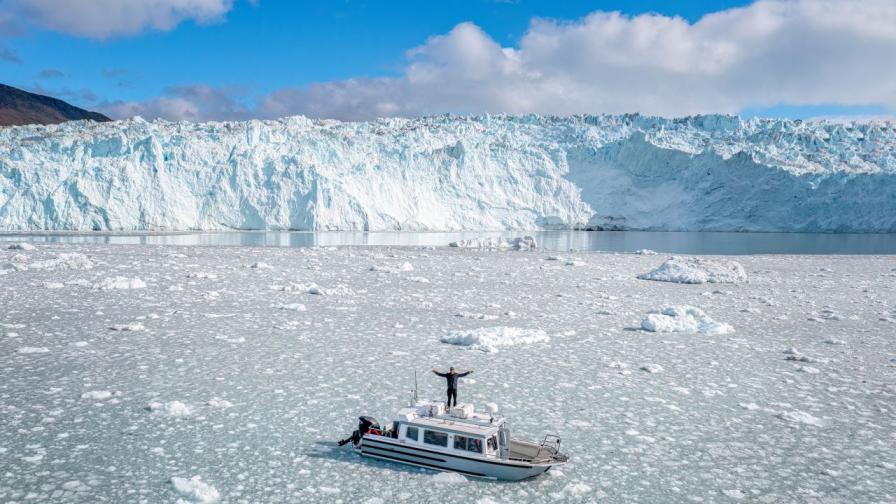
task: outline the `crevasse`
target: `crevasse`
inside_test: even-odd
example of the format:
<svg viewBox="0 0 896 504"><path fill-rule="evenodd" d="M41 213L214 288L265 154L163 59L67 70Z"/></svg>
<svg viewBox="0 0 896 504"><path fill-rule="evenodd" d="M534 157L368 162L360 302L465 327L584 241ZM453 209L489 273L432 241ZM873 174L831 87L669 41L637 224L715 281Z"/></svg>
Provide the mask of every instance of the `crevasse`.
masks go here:
<svg viewBox="0 0 896 504"><path fill-rule="evenodd" d="M555 117L535 116L444 116L351 123L295 117L269 121L189 123L133 119L109 123L72 122L59 125L0 128L0 228L8 230L177 230L200 229L393 230L486 230L550 228L745 231L896 232L896 125L882 122L849 124L760 119L715 115L668 119L636 115Z"/></svg>

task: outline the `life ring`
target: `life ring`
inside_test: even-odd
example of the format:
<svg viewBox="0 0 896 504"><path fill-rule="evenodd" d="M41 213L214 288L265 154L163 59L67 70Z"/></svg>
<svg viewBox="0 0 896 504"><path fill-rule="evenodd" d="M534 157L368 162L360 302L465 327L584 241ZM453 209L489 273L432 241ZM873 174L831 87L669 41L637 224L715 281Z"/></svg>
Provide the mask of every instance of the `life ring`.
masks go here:
<svg viewBox="0 0 896 504"><path fill-rule="evenodd" d="M382 435L382 433L379 429L371 428L367 431L367 434L378 435Z"/></svg>

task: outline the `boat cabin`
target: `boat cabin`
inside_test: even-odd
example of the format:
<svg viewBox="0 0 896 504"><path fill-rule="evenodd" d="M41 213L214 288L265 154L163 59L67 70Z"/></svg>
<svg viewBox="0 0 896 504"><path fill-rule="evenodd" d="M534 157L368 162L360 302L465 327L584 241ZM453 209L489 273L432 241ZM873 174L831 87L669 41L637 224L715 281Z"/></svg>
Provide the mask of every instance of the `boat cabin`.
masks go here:
<svg viewBox="0 0 896 504"><path fill-rule="evenodd" d="M492 457L498 458L502 456L501 447L508 443L502 441L509 434L506 428L504 418L488 413L475 412L471 405L461 404L446 412L445 403L436 401L419 403L399 410L398 418L392 428L392 434L399 443L412 445L418 447L458 453L469 456Z"/></svg>

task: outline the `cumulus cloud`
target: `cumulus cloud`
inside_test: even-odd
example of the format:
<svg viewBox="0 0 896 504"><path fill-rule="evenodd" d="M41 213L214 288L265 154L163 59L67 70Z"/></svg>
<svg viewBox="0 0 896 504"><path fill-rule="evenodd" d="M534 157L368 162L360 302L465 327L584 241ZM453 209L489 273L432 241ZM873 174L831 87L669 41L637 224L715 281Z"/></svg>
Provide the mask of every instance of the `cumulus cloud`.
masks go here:
<svg viewBox="0 0 896 504"><path fill-rule="evenodd" d="M101 39L115 36L130 35L150 29L169 30L183 21L191 19L201 23L212 22L220 19L232 8L233 0L29 0L6 0L5 7L16 13L18 17L38 26L74 35Z"/></svg>
<svg viewBox="0 0 896 504"><path fill-rule="evenodd" d="M200 85L174 87L167 90L164 96L141 102L110 102L98 104L98 109L110 117L117 119L138 116L148 119L164 118L170 120L206 121L211 120L244 120L252 118L254 114L249 108L240 102L239 97L246 93L243 89L234 87L218 88Z"/></svg>
<svg viewBox="0 0 896 504"><path fill-rule="evenodd" d="M647 14L632 17L612 12L596 12L574 22L535 19L516 47L504 47L473 23L463 23L409 51L404 69L399 77L351 79L282 89L258 98L254 109L208 106L204 97L197 101L188 96L166 97L155 100L184 100L166 105L182 114L194 105L196 117L233 118L244 115L275 117L293 114L344 119L366 119L383 116L411 116L436 113L529 112L556 114L638 112L668 116L717 112L735 113L745 109L788 104L878 105L896 111L896 66L892 62L896 49L896 3L891 0L868 0L860 3L835 0L762 0L747 6L711 13L692 23L677 17Z"/></svg>

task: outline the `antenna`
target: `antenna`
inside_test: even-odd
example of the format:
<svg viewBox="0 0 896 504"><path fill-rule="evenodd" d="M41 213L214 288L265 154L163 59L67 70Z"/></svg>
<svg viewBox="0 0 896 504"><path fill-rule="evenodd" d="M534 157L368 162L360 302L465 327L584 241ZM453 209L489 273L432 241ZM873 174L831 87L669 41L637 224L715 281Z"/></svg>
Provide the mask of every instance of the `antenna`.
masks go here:
<svg viewBox="0 0 896 504"><path fill-rule="evenodd" d="M414 386L415 384L414 393L414 403L415 405L418 401L418 392L417 377L416 368L414 371Z"/></svg>

